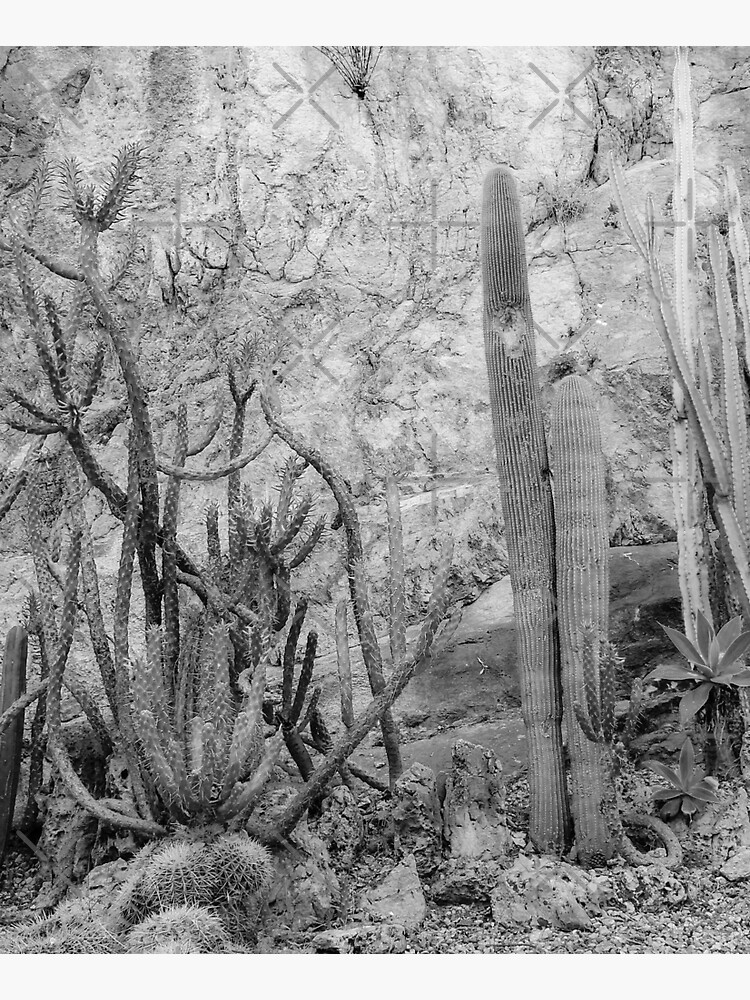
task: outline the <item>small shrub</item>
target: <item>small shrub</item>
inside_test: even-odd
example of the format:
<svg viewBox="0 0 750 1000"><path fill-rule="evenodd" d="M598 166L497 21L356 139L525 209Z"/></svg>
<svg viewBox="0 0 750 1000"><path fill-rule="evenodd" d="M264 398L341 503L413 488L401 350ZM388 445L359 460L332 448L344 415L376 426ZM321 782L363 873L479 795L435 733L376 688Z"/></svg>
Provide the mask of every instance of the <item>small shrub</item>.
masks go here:
<svg viewBox="0 0 750 1000"><path fill-rule="evenodd" d="M351 89L360 99L364 99L369 84L378 62L383 47L357 46L346 46L338 47L320 46L318 50L328 58Z"/></svg>

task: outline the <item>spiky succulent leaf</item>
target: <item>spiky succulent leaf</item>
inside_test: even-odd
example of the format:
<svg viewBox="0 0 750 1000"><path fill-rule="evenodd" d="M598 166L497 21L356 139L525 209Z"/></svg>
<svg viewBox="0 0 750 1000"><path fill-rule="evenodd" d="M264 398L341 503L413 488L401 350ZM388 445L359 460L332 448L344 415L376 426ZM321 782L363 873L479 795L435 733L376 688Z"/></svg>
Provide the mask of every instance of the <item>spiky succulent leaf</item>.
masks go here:
<svg viewBox="0 0 750 1000"><path fill-rule="evenodd" d="M678 790L682 790L682 785L679 773L661 762L651 760L646 762L646 766L655 773L666 780Z"/></svg>
<svg viewBox="0 0 750 1000"><path fill-rule="evenodd" d="M707 665L706 659L702 653L698 651L685 635L670 627L661 625L662 628L679 651L689 662L705 666ZM708 655L708 648L705 648L705 654Z"/></svg>
<svg viewBox="0 0 750 1000"><path fill-rule="evenodd" d="M733 664L745 656L750 648L750 632L744 632L731 642L722 652L720 658L720 666ZM717 642L719 641L717 636Z"/></svg>
<svg viewBox="0 0 750 1000"><path fill-rule="evenodd" d="M119 151L111 168L107 187L96 210L96 221L100 232L105 231L120 220L124 211L128 206L137 179L142 149L136 144L128 144Z"/></svg>
<svg viewBox="0 0 750 1000"><path fill-rule="evenodd" d="M692 669L676 664L662 664L653 670L646 676L645 680L663 680L678 681L689 680L693 681L700 680L703 675Z"/></svg>
<svg viewBox="0 0 750 1000"><path fill-rule="evenodd" d="M712 687L711 683L707 681L700 684L697 687L683 695L679 707L679 712L680 724L684 726L706 703L711 692Z"/></svg>
<svg viewBox="0 0 750 1000"><path fill-rule="evenodd" d="M742 616L737 616L725 624L718 632L717 637L719 639L722 650L728 650L734 640L738 638L743 632L743 620Z"/></svg>
<svg viewBox="0 0 750 1000"><path fill-rule="evenodd" d="M679 777L682 787L687 789L693 776L695 761L694 751L691 739L686 739L681 750L679 761Z"/></svg>

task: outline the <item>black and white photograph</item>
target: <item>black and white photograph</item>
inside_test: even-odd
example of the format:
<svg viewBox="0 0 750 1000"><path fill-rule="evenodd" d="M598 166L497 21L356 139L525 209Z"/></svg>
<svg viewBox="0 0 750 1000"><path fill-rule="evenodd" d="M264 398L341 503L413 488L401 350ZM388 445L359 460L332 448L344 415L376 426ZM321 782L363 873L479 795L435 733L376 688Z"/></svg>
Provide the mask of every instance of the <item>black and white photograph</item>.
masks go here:
<svg viewBox="0 0 750 1000"><path fill-rule="evenodd" d="M220 43L159 35L66 30L0 49L0 975L35 968L12 956L223 956L249 990L265 955L278 959L265 989L283 989L285 964L306 958L296 992L320 969L348 969L348 996L369 989L362 956L380 956L378 969L416 969L411 956L472 956L462 970L498 969L487 958L537 956L738 956L750 951L750 44L708 44L699 30L653 31L660 44L580 44L547 40L541 7L518 43L505 40L499 9L487 20L472 6L472 25L434 41L389 43L391 19L354 28L310 18L298 45L292 8L281 12L273 41L255 44L251 11ZM315 45L330 39L384 41L379 45ZM4 40L45 31L31 20ZM579 37L618 35L589 23Z"/></svg>

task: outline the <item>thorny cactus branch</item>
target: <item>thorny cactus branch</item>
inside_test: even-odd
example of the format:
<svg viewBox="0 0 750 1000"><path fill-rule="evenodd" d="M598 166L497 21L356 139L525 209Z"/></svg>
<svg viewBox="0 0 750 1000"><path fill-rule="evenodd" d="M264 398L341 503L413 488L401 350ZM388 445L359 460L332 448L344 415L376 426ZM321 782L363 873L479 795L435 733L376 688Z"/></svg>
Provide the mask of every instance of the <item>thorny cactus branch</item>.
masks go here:
<svg viewBox="0 0 750 1000"><path fill-rule="evenodd" d="M96 566L90 529L84 507L82 491L77 467L70 456L63 464L70 501L69 508L72 520L73 528L81 533L81 570L84 607L89 626L92 644L99 668L106 696L116 724L118 719L116 691L116 672L105 630Z"/></svg>
<svg viewBox="0 0 750 1000"><path fill-rule="evenodd" d="M63 782L70 793L84 808L103 823L117 828L134 830L153 836L161 835L166 831L158 824L136 817L125 816L105 808L91 796L72 767L61 733L60 697L64 671L73 636L76 608L76 595L80 554L80 535L74 532L67 561L66 588L60 627L60 638L50 665L47 694L48 750Z"/></svg>
<svg viewBox="0 0 750 1000"><path fill-rule="evenodd" d="M248 452L234 459L225 465L217 469L209 471L205 470L188 470L160 459L156 463L157 470L176 479L200 482L209 482L228 477L238 472L260 456L269 444L273 437L272 433L267 433L259 444Z"/></svg>
<svg viewBox="0 0 750 1000"><path fill-rule="evenodd" d="M166 541L162 549L162 573L165 635L164 650L165 667L173 689L176 681L180 644L179 600L174 547L176 538L179 514L180 479L172 478L167 485L164 493L163 516L162 525ZM183 402L178 409L174 456L174 465L178 468L184 467L189 445L188 434L187 407Z"/></svg>
<svg viewBox="0 0 750 1000"><path fill-rule="evenodd" d="M0 520L2 520L11 508L13 504L23 490L28 478L30 470L37 459L44 444L42 440L33 443L27 452L20 467L13 476L11 482L6 485L0 495ZM0 485L3 479L0 478Z"/></svg>
<svg viewBox="0 0 750 1000"><path fill-rule="evenodd" d="M376 723L387 711L409 682L418 666L430 656L436 632L447 610L447 583L453 557L453 542L450 538L443 545L439 559L433 590L426 616L411 656L396 668L383 688L336 743L305 786L273 822L261 824L251 819L245 827L251 835L266 843L283 843L310 805L320 793L336 771L342 766Z"/></svg>
<svg viewBox="0 0 750 1000"><path fill-rule="evenodd" d="M272 408L267 393L261 390L261 406L270 428L322 476L328 485L338 505L347 540L347 565L350 588L363 655L372 693L377 696L385 687L382 667L382 661L369 600L360 525L351 496L343 480L317 449L308 444L286 426ZM390 781L392 786L403 771L396 725L388 704L380 720L389 766Z"/></svg>

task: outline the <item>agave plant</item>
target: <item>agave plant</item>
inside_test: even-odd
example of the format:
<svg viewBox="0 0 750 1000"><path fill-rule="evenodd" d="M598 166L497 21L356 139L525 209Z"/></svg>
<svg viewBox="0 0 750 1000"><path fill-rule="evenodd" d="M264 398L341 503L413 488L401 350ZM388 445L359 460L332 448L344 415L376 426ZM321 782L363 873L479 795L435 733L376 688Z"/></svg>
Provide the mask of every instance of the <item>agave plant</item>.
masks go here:
<svg viewBox="0 0 750 1000"><path fill-rule="evenodd" d="M669 782L669 787L658 790L653 797L656 802L661 802L660 815L663 820L675 819L681 812L689 821L709 803L716 801L719 782L715 777L706 777L703 770L694 766L694 748L689 738L684 742L680 755L678 772L660 762L648 761L646 766Z"/></svg>
<svg viewBox="0 0 750 1000"><path fill-rule="evenodd" d="M717 634L700 610L697 615L696 641L697 647L690 642L684 634L666 626L661 626L674 644L691 666L687 667L677 664L662 664L647 675L646 680L694 681L698 684L683 696L680 703L680 719L682 726L705 705L712 691L722 688L750 686L750 672L742 659L750 647L750 632L742 632L742 617L738 616L726 623Z"/></svg>

